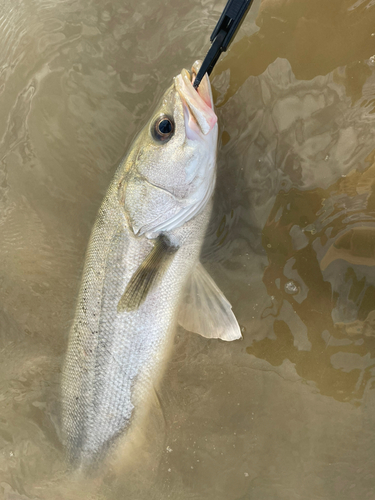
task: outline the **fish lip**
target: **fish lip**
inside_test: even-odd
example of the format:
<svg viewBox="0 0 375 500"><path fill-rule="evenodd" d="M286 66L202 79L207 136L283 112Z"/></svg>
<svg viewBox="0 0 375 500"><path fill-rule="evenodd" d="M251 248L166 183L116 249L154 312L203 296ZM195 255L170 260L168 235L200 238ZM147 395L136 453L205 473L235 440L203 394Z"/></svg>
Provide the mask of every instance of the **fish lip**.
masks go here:
<svg viewBox="0 0 375 500"><path fill-rule="evenodd" d="M208 75L205 74L200 84L196 90L197 92L202 98L209 107L213 110L214 108L212 92L211 83ZM193 86L196 77L202 64L202 60L198 60L194 62L191 71L191 82Z"/></svg>
<svg viewBox="0 0 375 500"><path fill-rule="evenodd" d="M213 101L210 82L207 73L203 78L200 85L197 90L194 89L193 84L196 75L201 65L201 61L196 61L192 67L191 73L184 69L181 72L174 80L175 89L176 89L182 101L185 110L195 121L199 126L201 132L206 135L214 128L217 122L217 117L214 111ZM190 119L188 124L191 124Z"/></svg>

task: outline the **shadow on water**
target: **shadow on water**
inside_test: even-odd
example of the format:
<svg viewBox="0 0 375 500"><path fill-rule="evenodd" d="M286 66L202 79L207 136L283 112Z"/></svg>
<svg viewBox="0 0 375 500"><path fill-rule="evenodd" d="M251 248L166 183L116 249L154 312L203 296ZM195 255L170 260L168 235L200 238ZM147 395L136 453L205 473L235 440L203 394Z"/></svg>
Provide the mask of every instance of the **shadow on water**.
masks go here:
<svg viewBox="0 0 375 500"><path fill-rule="evenodd" d="M263 278L268 294L274 297L274 307L263 313L275 316L274 331L276 339L267 338L247 348L248 352L265 359L273 365L280 365L286 357L295 364L297 372L305 379L314 381L322 394L331 396L340 401L352 401L360 405L367 383L371 389L374 383L375 327L372 317L375 310L375 285L373 269L375 263L374 244L375 214L373 208L375 188L373 164L364 173L354 172L325 190L279 192L274 206L263 231L263 245L266 249L269 262ZM309 342L309 348L306 352L295 345L294 336L287 322L280 318L284 301L288 302L306 327L306 335ZM359 201L358 187L364 177L368 177L367 182L362 182L365 196ZM325 266L321 266L329 253L333 254ZM362 262L363 258L367 259L366 266ZM352 207L356 198L356 206Z"/></svg>
<svg viewBox="0 0 375 500"><path fill-rule="evenodd" d="M323 0L312 2L305 0L298 2L283 0L262 0L256 23L259 27L259 31L250 37L244 37L233 45L227 57L219 62L215 70L219 74L230 69L230 84L225 100L233 96L249 77L261 75L276 58L287 58L295 75L299 80L310 80L319 75L326 75L341 66L347 66L348 78L348 87L354 87L354 96L361 92L355 82L364 82L368 70L362 66L362 61L371 57L375 52L375 43L373 19L375 7L371 0L355 2L351 0L333 0L328 3Z"/></svg>
<svg viewBox="0 0 375 500"><path fill-rule="evenodd" d="M372 2L331 2L323 7L320 3L263 2L257 20L258 32L235 43L227 57L218 64L214 82L219 109L225 129L222 134L223 151L232 150L240 179L235 185L228 172L224 182L244 214L229 234L232 241L242 224L256 237L262 231L261 243L268 259L262 280L273 304L263 308L262 318L273 317L272 332L247 346L247 352L278 366L288 358L303 378L314 382L322 394L360 405L365 389L372 388L373 378L375 293L374 268L374 173L372 149L375 143L372 132L374 101L374 67L375 35L373 31L374 7ZM244 105L250 121L256 122L255 128L243 120L242 127L234 127L234 142L231 137L232 120L227 118L229 105L236 107L237 97L245 87L258 108ZM262 191L268 194L264 207L272 200L273 205L263 226L249 228L249 221L254 222L254 211L261 219ZM248 241L240 255L257 252L253 241ZM350 49L342 51L347 36L351 39ZM237 121L241 122L244 110L237 108ZM253 160L240 154L246 149ZM291 65L281 63L280 57L286 58ZM218 235L227 217L222 220L217 231Z"/></svg>
<svg viewBox="0 0 375 500"><path fill-rule="evenodd" d="M150 415L147 446L133 454L134 469L112 469L105 478L77 485L67 472L59 436L59 377L89 234L101 199L117 164L175 74L201 56L223 5L195 1L170 4L149 1L107 2L82 0L53 3L33 1L4 9L0 31L0 106L4 119L0 121L1 332L0 357L0 494L7 500L113 499L278 500L349 500L374 497L375 348L375 5L373 0L265 0L253 4L255 9L236 41L214 70L213 81L220 132L215 208L203 254L204 263L231 302L245 339L231 344L208 340L178 329L172 356Z"/></svg>

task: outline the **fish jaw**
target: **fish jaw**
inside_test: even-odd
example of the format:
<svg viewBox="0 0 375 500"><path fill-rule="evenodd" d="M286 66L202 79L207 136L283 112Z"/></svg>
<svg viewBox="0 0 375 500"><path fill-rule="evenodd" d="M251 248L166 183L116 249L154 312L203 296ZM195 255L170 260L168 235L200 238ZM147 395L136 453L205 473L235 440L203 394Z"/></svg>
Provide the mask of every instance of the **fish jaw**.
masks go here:
<svg viewBox="0 0 375 500"><path fill-rule="evenodd" d="M186 128L187 136L191 135L202 134L206 136L214 129L217 122L217 117L214 110L211 88L208 76L204 76L198 90L194 89L193 82L196 74L201 64L201 61L196 61L192 68L193 79L187 70L183 69L180 74L174 79L175 87L182 101L186 118Z"/></svg>

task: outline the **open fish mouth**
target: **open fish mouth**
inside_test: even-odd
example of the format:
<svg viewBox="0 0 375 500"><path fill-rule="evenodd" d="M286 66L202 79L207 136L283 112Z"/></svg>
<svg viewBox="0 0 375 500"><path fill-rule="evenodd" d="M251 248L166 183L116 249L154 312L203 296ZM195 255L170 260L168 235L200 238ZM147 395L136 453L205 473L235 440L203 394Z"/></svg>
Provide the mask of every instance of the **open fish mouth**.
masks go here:
<svg viewBox="0 0 375 500"><path fill-rule="evenodd" d="M217 117L214 110L210 81L206 73L196 91L193 86L194 80L202 63L201 61L196 61L192 67L191 73L184 68L181 72L175 79L175 87L180 96L184 107L184 112L187 119L187 131L197 132L200 130L205 136L214 128L217 122Z"/></svg>

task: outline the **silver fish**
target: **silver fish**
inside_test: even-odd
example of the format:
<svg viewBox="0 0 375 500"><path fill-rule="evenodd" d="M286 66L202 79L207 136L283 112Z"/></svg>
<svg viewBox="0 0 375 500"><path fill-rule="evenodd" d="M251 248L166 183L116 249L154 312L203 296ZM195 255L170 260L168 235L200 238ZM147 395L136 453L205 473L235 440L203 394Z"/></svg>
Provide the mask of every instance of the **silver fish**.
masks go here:
<svg viewBox="0 0 375 500"><path fill-rule="evenodd" d="M242 337L229 303L199 262L200 251L212 207L211 197L216 178L217 118L214 112L209 79L206 75L196 93L191 83L201 64L197 60L191 73L184 69L166 92L158 109L136 139L128 155L120 164L99 211L90 239L76 312L70 334L62 381L62 415L63 433L69 457L73 464L86 468L102 459L120 436L124 436L147 412L150 396L162 375L177 322L187 329L207 337L233 340Z"/></svg>

